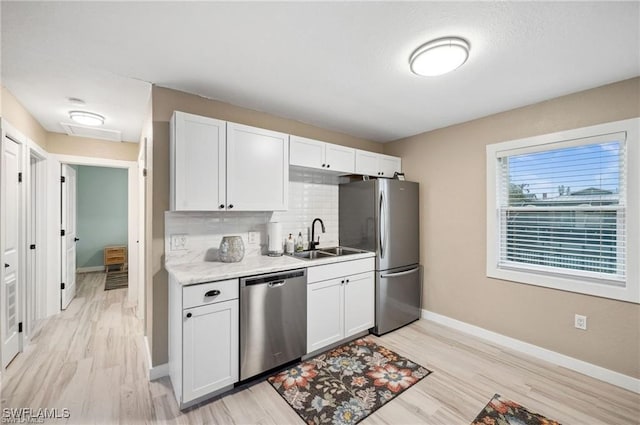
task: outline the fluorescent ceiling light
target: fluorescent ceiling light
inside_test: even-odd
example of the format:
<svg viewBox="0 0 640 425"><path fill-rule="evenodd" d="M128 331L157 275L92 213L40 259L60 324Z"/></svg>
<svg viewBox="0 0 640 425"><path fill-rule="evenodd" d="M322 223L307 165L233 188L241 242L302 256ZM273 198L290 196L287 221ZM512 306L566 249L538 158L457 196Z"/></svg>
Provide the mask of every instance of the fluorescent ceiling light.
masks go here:
<svg viewBox="0 0 640 425"><path fill-rule="evenodd" d="M418 75L425 76L438 76L452 71L464 64L469 55L470 46L467 41L457 37L448 37L434 40L433 40L421 46L413 52L410 58L410 67L412 72Z"/></svg>
<svg viewBox="0 0 640 425"><path fill-rule="evenodd" d="M84 125L95 126L99 126L104 124L105 118L98 114L90 112L84 111L69 111L69 117L74 121Z"/></svg>

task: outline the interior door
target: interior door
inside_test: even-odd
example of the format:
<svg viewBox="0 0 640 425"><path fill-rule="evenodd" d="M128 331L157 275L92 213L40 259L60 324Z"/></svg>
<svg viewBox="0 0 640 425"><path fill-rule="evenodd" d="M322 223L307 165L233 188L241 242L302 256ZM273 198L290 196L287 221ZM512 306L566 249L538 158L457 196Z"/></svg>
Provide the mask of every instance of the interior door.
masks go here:
<svg viewBox="0 0 640 425"><path fill-rule="evenodd" d="M61 238L62 242L61 250L62 254L61 268L62 272L61 308L65 310L75 296L76 290L76 244L77 240L76 231L76 170L69 165L63 164L62 167L61 199L62 199L61 207L62 227L63 233Z"/></svg>
<svg viewBox="0 0 640 425"><path fill-rule="evenodd" d="M2 175L3 189L0 203L3 209L2 214L4 218L2 231L3 243L3 270L2 289L0 299L3 303L2 309L3 313L2 322L2 368L6 367L19 351L19 299L18 283L21 278L20 274L21 270L19 250L20 206L19 177L20 167L20 145L4 135L2 162Z"/></svg>

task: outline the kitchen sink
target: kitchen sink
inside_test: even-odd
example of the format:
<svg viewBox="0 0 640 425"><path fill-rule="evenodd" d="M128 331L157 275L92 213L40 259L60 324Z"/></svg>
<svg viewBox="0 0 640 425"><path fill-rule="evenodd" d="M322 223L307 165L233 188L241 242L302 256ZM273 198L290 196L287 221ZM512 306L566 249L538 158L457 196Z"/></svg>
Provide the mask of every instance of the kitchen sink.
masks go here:
<svg viewBox="0 0 640 425"><path fill-rule="evenodd" d="M350 248L340 247L332 247L328 248L322 248L315 250L311 250L296 252L292 255L297 258L308 260L324 258L339 256L362 253L367 251Z"/></svg>
<svg viewBox="0 0 640 425"><path fill-rule="evenodd" d="M339 247L333 247L329 248L324 248L318 249L322 252L325 252L334 255L338 256L356 254L364 252L360 250L351 248Z"/></svg>
<svg viewBox="0 0 640 425"><path fill-rule="evenodd" d="M305 251L295 252L293 255L294 257L308 260L315 259L330 257L336 256L333 254L316 250L313 251Z"/></svg>

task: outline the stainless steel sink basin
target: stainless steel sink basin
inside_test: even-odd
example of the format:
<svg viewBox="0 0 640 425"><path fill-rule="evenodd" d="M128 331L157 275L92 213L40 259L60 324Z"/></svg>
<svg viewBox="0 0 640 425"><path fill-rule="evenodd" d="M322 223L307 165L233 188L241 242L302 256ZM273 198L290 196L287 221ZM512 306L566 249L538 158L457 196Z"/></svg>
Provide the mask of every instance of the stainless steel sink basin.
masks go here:
<svg viewBox="0 0 640 425"><path fill-rule="evenodd" d="M321 251L315 250L313 251L307 251L295 252L293 255L294 257L308 260L315 259L330 257L336 256L333 254Z"/></svg>
<svg viewBox="0 0 640 425"><path fill-rule="evenodd" d="M347 255L356 254L366 252L361 250L351 248L341 247L332 247L328 248L323 248L316 250L296 252L292 255L297 258L308 260L324 258Z"/></svg>
<svg viewBox="0 0 640 425"><path fill-rule="evenodd" d="M355 254L362 253L363 251L356 249L349 248L343 247L332 247L330 248L321 248L320 251L332 254L338 256Z"/></svg>

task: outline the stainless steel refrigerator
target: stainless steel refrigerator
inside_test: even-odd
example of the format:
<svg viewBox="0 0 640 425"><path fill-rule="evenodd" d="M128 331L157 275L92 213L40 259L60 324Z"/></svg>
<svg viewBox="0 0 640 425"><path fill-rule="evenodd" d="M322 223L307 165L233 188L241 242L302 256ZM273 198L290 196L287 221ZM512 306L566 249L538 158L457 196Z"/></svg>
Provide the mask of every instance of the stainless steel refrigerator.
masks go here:
<svg viewBox="0 0 640 425"><path fill-rule="evenodd" d="M421 314L421 287L422 275L419 263L420 254L419 237L419 183L388 179L360 181L339 185L339 231L340 245L368 250L376 252L376 299L375 303L376 317L374 333L380 335L398 328L418 319Z"/></svg>

